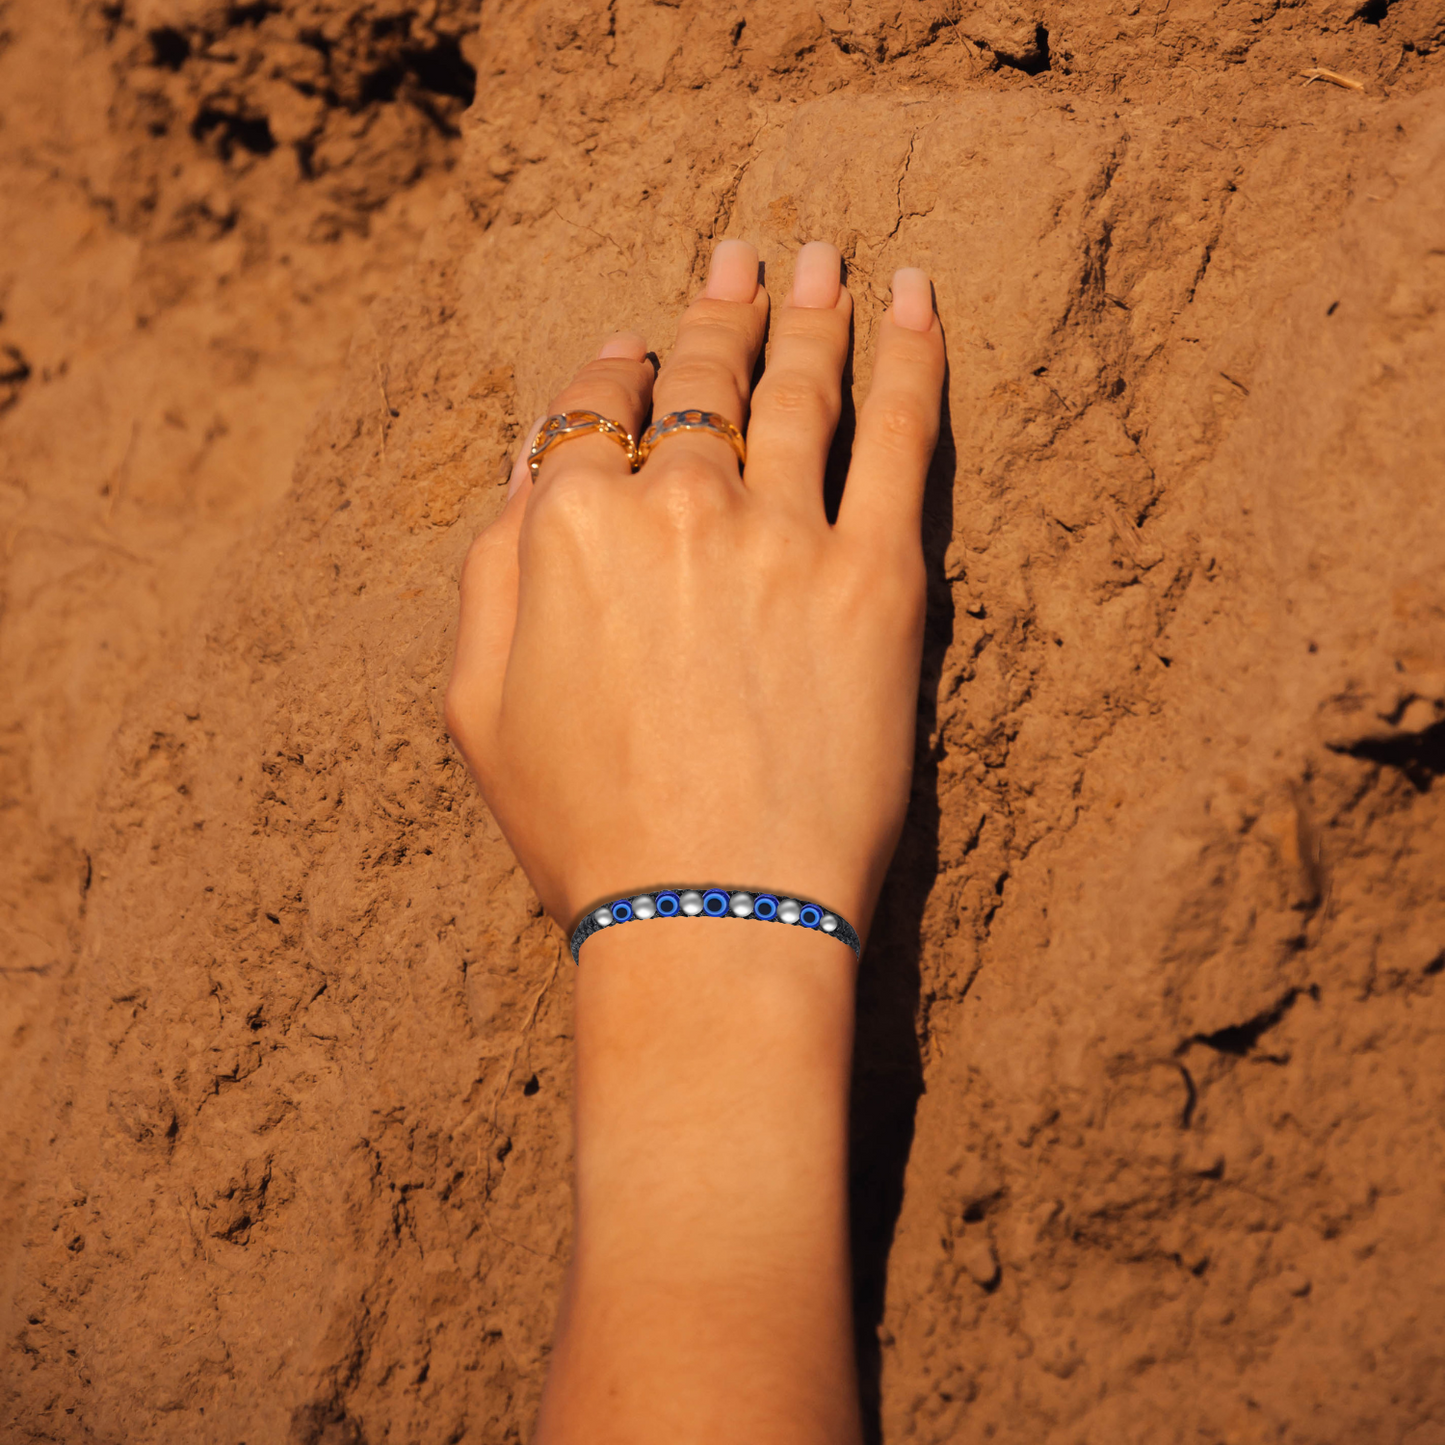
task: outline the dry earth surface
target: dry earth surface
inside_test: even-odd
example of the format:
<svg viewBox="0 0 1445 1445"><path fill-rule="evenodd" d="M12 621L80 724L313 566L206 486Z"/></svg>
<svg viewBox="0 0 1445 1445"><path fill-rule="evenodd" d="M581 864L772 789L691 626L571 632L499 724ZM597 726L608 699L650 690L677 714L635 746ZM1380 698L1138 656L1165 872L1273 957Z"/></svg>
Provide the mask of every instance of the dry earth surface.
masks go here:
<svg viewBox="0 0 1445 1445"><path fill-rule="evenodd" d="M1445 4L1440 0L939 0L744 4L408 0L11 0L0 9L0 517L4 569L0 643L0 917L4 923L4 1439L91 1442L521 1441L535 1412L568 1236L569 961L447 742L439 715L460 557L499 505L507 454L558 383L615 326L640 327L662 352L716 236L752 238L779 288L801 241L836 239L857 301L855 386L861 394L890 269L927 265L950 343L946 428L925 519L931 603L913 810L865 964L856 1077L854 1192L859 1333L872 1435L891 1442L1441 1445L1445 1440L1445 443Z"/></svg>

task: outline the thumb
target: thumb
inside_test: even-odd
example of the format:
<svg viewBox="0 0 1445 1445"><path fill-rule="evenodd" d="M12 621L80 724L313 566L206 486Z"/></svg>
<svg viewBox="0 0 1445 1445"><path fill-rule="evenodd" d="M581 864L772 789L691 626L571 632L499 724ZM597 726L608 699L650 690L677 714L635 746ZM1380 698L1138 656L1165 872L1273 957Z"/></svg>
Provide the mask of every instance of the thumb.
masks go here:
<svg viewBox="0 0 1445 1445"><path fill-rule="evenodd" d="M481 778L499 721L502 688L516 620L518 585L518 538L532 488L529 461L530 447L545 418L538 417L518 451L509 480L507 501L495 521L477 536L468 551L460 578L460 611L455 656L445 700L445 721L474 775Z"/></svg>

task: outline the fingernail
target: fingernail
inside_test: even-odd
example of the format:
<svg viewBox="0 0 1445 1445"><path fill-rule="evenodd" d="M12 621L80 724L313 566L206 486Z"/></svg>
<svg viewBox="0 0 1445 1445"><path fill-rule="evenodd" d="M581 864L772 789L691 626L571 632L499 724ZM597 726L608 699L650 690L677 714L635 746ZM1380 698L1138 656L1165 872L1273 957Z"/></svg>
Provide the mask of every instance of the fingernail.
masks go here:
<svg viewBox="0 0 1445 1445"><path fill-rule="evenodd" d="M751 303L757 294L759 253L751 244L741 240L731 239L719 242L712 253L707 283L703 292L705 298L734 302Z"/></svg>
<svg viewBox="0 0 1445 1445"><path fill-rule="evenodd" d="M926 332L931 329L933 317L932 290L928 275L923 269L909 267L897 270L892 279L892 313L894 321L899 325L918 332Z"/></svg>
<svg viewBox="0 0 1445 1445"><path fill-rule="evenodd" d="M807 243L799 252L795 264L790 305L797 307L819 309L827 309L836 306L841 285L841 257L837 248L830 243L816 241Z"/></svg>
<svg viewBox="0 0 1445 1445"><path fill-rule="evenodd" d="M528 430L526 437L516 456L509 480L507 497L509 501L530 477L530 453L532 445L545 420L545 416L539 416Z"/></svg>
<svg viewBox="0 0 1445 1445"><path fill-rule="evenodd" d="M647 346L645 338L633 332L619 332L610 337L603 345L598 354L599 359L620 358L639 362L645 359L647 352Z"/></svg>

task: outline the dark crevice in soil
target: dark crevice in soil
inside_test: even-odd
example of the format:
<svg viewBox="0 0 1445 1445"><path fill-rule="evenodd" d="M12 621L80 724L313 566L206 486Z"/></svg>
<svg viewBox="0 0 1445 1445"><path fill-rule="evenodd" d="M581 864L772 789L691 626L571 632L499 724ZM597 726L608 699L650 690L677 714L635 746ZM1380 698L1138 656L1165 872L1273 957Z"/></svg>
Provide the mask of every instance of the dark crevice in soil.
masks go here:
<svg viewBox="0 0 1445 1445"><path fill-rule="evenodd" d="M227 26L260 25L269 15L280 13L282 8L279 4L269 3L265 0L259 0L259 3L237 4L230 6L226 15Z"/></svg>
<svg viewBox="0 0 1445 1445"><path fill-rule="evenodd" d="M194 138L203 141L211 137L223 160L229 160L238 147L256 155L269 155L277 146L267 118L257 118L228 113L212 107L205 107L196 116L191 125L191 133Z"/></svg>
<svg viewBox="0 0 1445 1445"><path fill-rule="evenodd" d="M1251 1054L1265 1034L1278 1025L1294 1005L1301 993L1315 991L1292 988L1271 1008L1239 1024L1225 1027L1207 1034L1194 1034L1185 1044L1202 1044L1220 1053L1235 1057L1244 1057ZM1192 1101L1186 1112L1192 1116ZM1192 1087L1192 1082L1186 1074L1186 1083Z"/></svg>
<svg viewBox="0 0 1445 1445"><path fill-rule="evenodd" d="M412 52L408 58L410 69L420 87L434 94L455 97L470 106L474 98L476 86L476 70L463 56L456 37L440 37L436 44L428 49Z"/></svg>
<svg viewBox="0 0 1445 1445"><path fill-rule="evenodd" d="M1181 1113L1179 1127L1184 1130L1188 1130L1191 1126L1198 1102L1197 1088L1189 1071L1181 1064L1179 1068L1186 1091L1186 1099Z"/></svg>
<svg viewBox="0 0 1445 1445"><path fill-rule="evenodd" d="M1032 76L1047 72L1052 68L1049 33L1046 27L1041 24L1037 28L1035 36L1035 49L1031 52L1016 56L995 52L997 58L1001 66L1018 70L1025 74Z"/></svg>
<svg viewBox="0 0 1445 1445"><path fill-rule="evenodd" d="M400 52L395 59L377 69L364 79L361 91L361 104L393 101L409 76L420 91L457 98L469 105L475 96L476 71L466 60L455 37L443 37L426 49L408 47Z"/></svg>
<svg viewBox="0 0 1445 1445"><path fill-rule="evenodd" d="M1400 770L1418 792L1424 793L1429 791L1435 779L1445 774L1445 721L1416 732L1389 738L1366 738L1351 744L1332 746L1331 750L1350 757Z"/></svg>
<svg viewBox="0 0 1445 1445"><path fill-rule="evenodd" d="M290 1435L293 1445L365 1445L365 1436L358 1422L349 1416L343 1404L337 1399L299 1407L292 1413Z"/></svg>
<svg viewBox="0 0 1445 1445"><path fill-rule="evenodd" d="M152 50L152 60L156 66L177 72L191 55L190 41L184 33L171 27L160 27L149 31L148 36Z"/></svg>

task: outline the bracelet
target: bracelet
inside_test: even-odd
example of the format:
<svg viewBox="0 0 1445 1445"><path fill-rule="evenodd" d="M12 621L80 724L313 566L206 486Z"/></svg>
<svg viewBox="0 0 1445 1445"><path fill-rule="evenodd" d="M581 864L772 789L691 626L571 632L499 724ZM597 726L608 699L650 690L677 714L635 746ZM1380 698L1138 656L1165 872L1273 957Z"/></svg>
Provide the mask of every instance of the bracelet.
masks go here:
<svg viewBox="0 0 1445 1445"><path fill-rule="evenodd" d="M801 927L831 935L851 947L856 955L861 956L861 941L852 926L841 917L808 900L747 891L712 888L678 887L616 898L585 913L570 940L574 963L580 963L580 945L591 935L615 924L677 917L736 918Z"/></svg>

